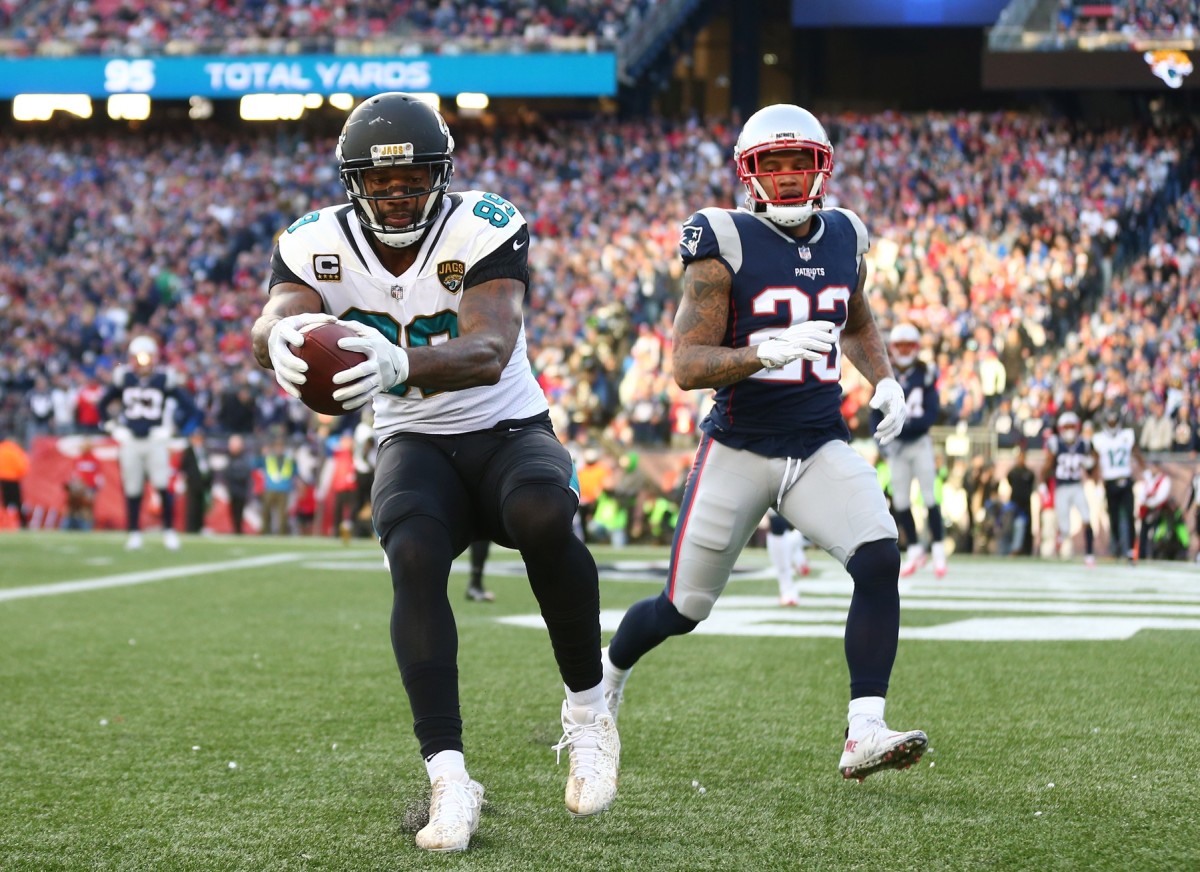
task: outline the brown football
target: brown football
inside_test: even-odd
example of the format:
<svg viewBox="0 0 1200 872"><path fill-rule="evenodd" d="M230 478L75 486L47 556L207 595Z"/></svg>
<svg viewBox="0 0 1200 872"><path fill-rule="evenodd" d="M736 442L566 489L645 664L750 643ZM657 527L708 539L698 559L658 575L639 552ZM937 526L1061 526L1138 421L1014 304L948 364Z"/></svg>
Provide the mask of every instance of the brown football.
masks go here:
<svg viewBox="0 0 1200 872"><path fill-rule="evenodd" d="M333 392L345 386L332 383L332 378L335 374L358 364L367 359L363 353L340 348L338 342L341 338L356 335L351 329L334 322L320 324L305 333L305 341L300 347L293 347L293 352L308 363L305 383L299 386L301 400L312 410L324 415L337 416L347 414L341 403L332 399Z"/></svg>

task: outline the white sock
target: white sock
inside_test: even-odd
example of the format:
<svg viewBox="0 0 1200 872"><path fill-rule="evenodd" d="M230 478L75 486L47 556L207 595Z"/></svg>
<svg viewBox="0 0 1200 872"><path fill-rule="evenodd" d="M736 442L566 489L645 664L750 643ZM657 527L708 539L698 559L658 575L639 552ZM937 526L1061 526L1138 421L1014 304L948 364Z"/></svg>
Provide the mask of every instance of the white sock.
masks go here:
<svg viewBox="0 0 1200 872"><path fill-rule="evenodd" d="M866 732L870 721L875 720L884 721L885 697L861 697L850 700L848 714L849 736L854 737Z"/></svg>
<svg viewBox="0 0 1200 872"><path fill-rule="evenodd" d="M932 554L935 564L944 564L946 561L945 547L943 542L934 542L931 546Z"/></svg>
<svg viewBox="0 0 1200 872"><path fill-rule="evenodd" d="M603 687L621 693L632 669L621 669L612 664L608 655L608 648L604 647L602 651Z"/></svg>
<svg viewBox="0 0 1200 872"><path fill-rule="evenodd" d="M564 685L568 706L571 710L591 711L598 715L610 714L604 697L603 682L590 689L578 692L572 691Z"/></svg>
<svg viewBox="0 0 1200 872"><path fill-rule="evenodd" d="M470 780L465 766L464 752L449 750L436 753L425 761L427 771L431 784L441 777L465 783Z"/></svg>

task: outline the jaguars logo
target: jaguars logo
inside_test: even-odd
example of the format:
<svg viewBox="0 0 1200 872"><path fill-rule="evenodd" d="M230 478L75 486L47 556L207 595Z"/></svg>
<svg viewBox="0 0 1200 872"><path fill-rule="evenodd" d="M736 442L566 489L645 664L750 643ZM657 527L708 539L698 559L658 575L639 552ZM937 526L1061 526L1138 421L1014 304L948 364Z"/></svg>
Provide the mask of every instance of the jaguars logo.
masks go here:
<svg viewBox="0 0 1200 872"><path fill-rule="evenodd" d="M437 266L437 275L443 286L451 293L456 293L461 289L465 274L465 262L458 260L440 261Z"/></svg>
<svg viewBox="0 0 1200 872"><path fill-rule="evenodd" d="M1185 78L1193 72L1194 67L1189 57L1185 52L1178 50L1160 50L1144 52L1143 58L1150 68L1153 74L1164 81L1169 88L1177 89L1181 87Z"/></svg>

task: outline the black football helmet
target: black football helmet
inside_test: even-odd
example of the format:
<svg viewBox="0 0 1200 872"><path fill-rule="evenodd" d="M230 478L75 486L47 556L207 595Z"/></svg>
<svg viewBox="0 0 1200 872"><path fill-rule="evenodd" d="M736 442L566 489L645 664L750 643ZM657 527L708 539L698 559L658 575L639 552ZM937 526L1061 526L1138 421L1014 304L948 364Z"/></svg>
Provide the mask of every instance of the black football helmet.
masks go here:
<svg viewBox="0 0 1200 872"><path fill-rule="evenodd" d="M391 247L402 248L417 242L435 221L453 173L453 138L444 119L436 109L411 94L399 92L385 92L366 99L350 113L339 136L336 152L341 178L360 223L382 243ZM367 195L363 172L375 168L413 165L426 167L430 176L426 190ZM402 228L390 227L382 219L380 205L386 201L410 199L430 195L421 215Z"/></svg>

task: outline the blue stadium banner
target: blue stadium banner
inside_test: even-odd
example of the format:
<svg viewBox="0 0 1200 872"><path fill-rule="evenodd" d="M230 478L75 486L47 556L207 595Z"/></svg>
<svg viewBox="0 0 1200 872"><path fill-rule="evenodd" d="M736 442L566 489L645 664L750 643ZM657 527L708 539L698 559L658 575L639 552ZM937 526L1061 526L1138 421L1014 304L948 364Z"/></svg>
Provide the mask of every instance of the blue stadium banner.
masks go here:
<svg viewBox="0 0 1200 872"><path fill-rule="evenodd" d="M972 26L986 27L994 24L1009 0L792 0L792 24L797 27L894 27L901 26L924 27L953 26L965 27Z"/></svg>
<svg viewBox="0 0 1200 872"><path fill-rule="evenodd" d="M348 93L363 96L389 90L415 91L451 95L463 92L481 92L493 97L610 96L616 93L616 58L612 52L590 53L481 54L457 56L423 55L408 57L322 55L278 56L211 56L139 58L77 57L58 59L0 59L0 99L10 99L20 93L85 93L94 98L123 93L144 93L156 98L185 99L194 96L233 98L252 93Z"/></svg>

